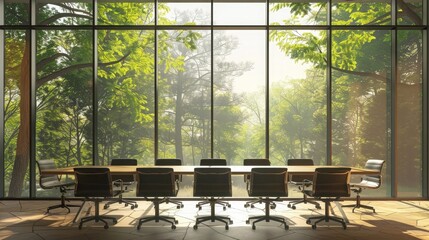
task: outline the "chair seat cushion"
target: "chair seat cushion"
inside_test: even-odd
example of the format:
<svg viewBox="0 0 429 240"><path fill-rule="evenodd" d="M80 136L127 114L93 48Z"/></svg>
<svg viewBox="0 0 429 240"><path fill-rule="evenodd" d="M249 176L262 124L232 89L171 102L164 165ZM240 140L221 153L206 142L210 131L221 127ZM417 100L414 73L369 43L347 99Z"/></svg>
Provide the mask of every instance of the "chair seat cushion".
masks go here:
<svg viewBox="0 0 429 240"><path fill-rule="evenodd" d="M352 182L351 187L368 188L378 188L380 185L376 182L369 181L365 180L363 180L359 183L353 183Z"/></svg>
<svg viewBox="0 0 429 240"><path fill-rule="evenodd" d="M71 181L62 181L54 180L52 181L47 181L43 182L43 188L49 189L49 188L66 187L72 186L76 183L75 182L70 180Z"/></svg>

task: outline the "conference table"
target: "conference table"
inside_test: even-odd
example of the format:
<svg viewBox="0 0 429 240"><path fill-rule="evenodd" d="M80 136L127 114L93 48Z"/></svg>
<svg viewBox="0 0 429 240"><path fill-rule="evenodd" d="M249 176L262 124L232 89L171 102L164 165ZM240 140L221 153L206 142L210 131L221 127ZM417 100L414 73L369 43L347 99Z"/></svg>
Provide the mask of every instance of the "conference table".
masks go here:
<svg viewBox="0 0 429 240"><path fill-rule="evenodd" d="M195 168L209 168L222 167L231 168L231 175L243 175L250 174L252 168L259 167L266 168L270 168L287 167L289 175L300 175L302 174L309 175L314 173L316 168L323 167L328 168L347 167L345 166L240 166L236 165L224 166L190 166L186 165L178 166L109 166L84 166L68 167L52 169L47 169L42 171L43 174L59 174L74 175L74 168L95 168L100 167L109 168L111 175L117 175L136 174L136 168L142 167L155 168L165 167L172 168L177 175L193 175ZM380 174L375 170L367 169L351 167L351 175L363 175Z"/></svg>
<svg viewBox="0 0 429 240"><path fill-rule="evenodd" d="M193 175L196 168L213 168L220 167L231 168L231 175L246 175L251 173L251 169L256 167L261 168L271 168L286 167L290 176L295 174L300 175L304 174L307 175L314 174L316 168L322 167L327 168L347 167L345 166L240 166L236 165L222 166L189 166L185 165L179 166L121 166L112 166L109 165L105 166L84 166L68 167L52 169L47 169L40 172L43 174L74 175L74 168L96 168L100 167L109 168L111 175L120 175L135 174L137 173L136 169L140 167L158 168L162 167L165 168L165 167L174 169L174 173L177 175ZM375 170L351 167L351 175L364 175L379 174L379 172ZM345 214L340 205L336 203L342 215L346 222L349 222ZM73 222L76 222L85 203L85 200L75 217Z"/></svg>

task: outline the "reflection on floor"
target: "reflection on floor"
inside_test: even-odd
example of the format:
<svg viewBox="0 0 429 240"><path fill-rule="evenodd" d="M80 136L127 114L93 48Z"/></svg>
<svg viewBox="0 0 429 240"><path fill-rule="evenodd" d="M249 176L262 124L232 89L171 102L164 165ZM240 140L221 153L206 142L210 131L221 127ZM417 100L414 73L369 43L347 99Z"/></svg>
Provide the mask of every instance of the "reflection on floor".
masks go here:
<svg viewBox="0 0 429 240"><path fill-rule="evenodd" d="M285 230L280 224L273 222L262 222L257 225L255 230L245 223L248 216L264 214L262 205L247 209L243 208L244 202L238 201L231 201L232 207L224 212L221 207L216 209L218 214L230 216L234 222L227 231L224 225L218 222L201 224L197 230L193 229L195 216L209 214L209 208L205 207L199 211L195 208L195 202L185 202L184 209L176 209L175 204L162 204L161 209L161 214L175 216L179 222L176 229L172 230L169 224L152 222L142 225L140 230L135 229L139 218L154 212L153 206L148 202L140 201L137 209L132 210L122 205L115 204L106 210L101 210L101 214L118 218L118 223L105 230L102 223L86 223L82 230L78 230L78 224L72 222L77 209L72 209L72 213L68 214L66 210L61 209L53 210L51 214L43 215L47 206L57 203L53 201L0 201L0 239L78 239L82 240L91 239L101 239L105 240L116 239L124 240L129 239L170 239L203 240L243 239L247 240L276 239L290 239L294 240L317 239L390 239L429 239L429 201L386 201L362 202L376 207L377 213L357 209L353 214L350 208L345 208L344 211L349 221L347 230L343 230L341 226L335 222L321 223L315 231L306 222L306 217L323 214L324 210L315 210L312 205L298 205L296 210L287 209L287 202L279 203L276 209L270 211L274 215L282 215L286 218L291 229ZM333 204L335 213L341 215L340 211ZM84 209L90 209L91 204L86 203ZM340 204L348 204L351 202L343 202Z"/></svg>

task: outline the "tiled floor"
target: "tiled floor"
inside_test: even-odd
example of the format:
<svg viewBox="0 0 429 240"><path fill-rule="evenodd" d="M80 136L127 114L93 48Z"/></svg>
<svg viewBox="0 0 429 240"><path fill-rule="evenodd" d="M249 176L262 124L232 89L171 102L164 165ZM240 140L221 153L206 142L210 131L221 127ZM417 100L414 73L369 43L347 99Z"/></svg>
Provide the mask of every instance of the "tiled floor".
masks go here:
<svg viewBox="0 0 429 240"><path fill-rule="evenodd" d="M150 203L143 201L139 202L139 207L133 210L114 203L108 210L101 210L102 214L117 217L118 223L105 230L102 224L93 222L85 224L82 230L78 230L78 224L72 222L77 209L73 209L69 215L65 209L53 210L51 214L44 215L47 206L58 203L54 201L0 201L0 239L77 239L81 240L92 239L100 239L104 240L117 239L121 240L132 239L164 239L209 240L213 239L220 240L243 239L247 240L276 239L289 239L293 240L312 239L374 239L379 240L386 239L390 240L399 239L429 239L429 201L375 201L370 204L378 209L376 214L363 210L357 210L353 214L350 208L345 208L344 211L349 221L348 227L345 231L339 224L333 222L323 223L314 230L306 222L306 217L323 214L324 209L316 211L311 205L298 205L296 210L287 209L287 202L279 203L272 214L284 216L290 226L290 230L285 230L280 224L272 222L263 222L257 225L256 230L252 230L251 226L245 223L248 216L263 214L263 206L259 205L252 209L245 209L242 201L232 201L232 207L224 212L221 207L216 209L217 213L230 216L234 222L227 231L220 222L199 225L198 231L193 229L194 220L197 215L209 214L209 210L206 206L199 212L195 207L195 202L185 202L184 209L176 209L173 204L161 205L162 214L174 216L178 219L177 229L172 230L168 224L151 222L144 225L140 230L136 230L136 223L140 217L149 214L153 214L154 209ZM336 214L340 214L339 210L333 205ZM84 209L88 209L91 204L87 204ZM352 202L341 202L347 204Z"/></svg>

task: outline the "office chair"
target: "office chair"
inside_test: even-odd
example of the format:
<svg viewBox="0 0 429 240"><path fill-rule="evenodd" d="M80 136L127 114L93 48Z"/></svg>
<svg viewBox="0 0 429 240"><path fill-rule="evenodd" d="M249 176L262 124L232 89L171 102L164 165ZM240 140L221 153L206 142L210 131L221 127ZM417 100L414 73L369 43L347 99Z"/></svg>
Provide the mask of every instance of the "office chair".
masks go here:
<svg viewBox="0 0 429 240"><path fill-rule="evenodd" d="M356 200L356 204L344 205L343 204L342 208L347 207L353 207L352 211L353 213L356 208L363 208L372 210L374 214L375 212L375 208L371 206L361 204L361 200L360 193L361 193L363 189L376 189L380 187L382 182L382 178L381 171L385 162L384 160L368 159L365 165L365 169L377 170L379 174L371 175L365 175L362 179L361 177L361 182L357 183L351 183L351 190L357 194Z"/></svg>
<svg viewBox="0 0 429 240"><path fill-rule="evenodd" d="M211 158L209 159L201 159L200 162L200 166L226 166L227 164L227 163L226 159L221 159Z"/></svg>
<svg viewBox="0 0 429 240"><path fill-rule="evenodd" d="M95 167L92 168L74 168L75 178L76 182L75 189L75 197L83 197L87 200L93 201L95 205L95 215L81 218L79 225L79 229L83 228L82 227L83 223L94 220L96 222L100 221L104 223L104 228L108 229L109 227L106 219L112 220L115 225L117 221L114 217L102 216L99 213L99 204L103 199L108 197L112 197L121 191L114 191L112 188L112 180L109 168ZM117 182L121 182L118 179Z"/></svg>
<svg viewBox="0 0 429 240"><path fill-rule="evenodd" d="M234 223L229 217L219 216L215 215L215 205L217 202L217 198L222 197L232 197L231 172L230 168L225 168L215 167L213 168L195 168L194 173L194 179L193 196L198 197L208 197L208 202L210 203L211 211L211 215L209 216L197 217L196 222L193 228L198 230L198 224L207 221L215 222L216 220L225 223L225 229L228 230L230 224Z"/></svg>
<svg viewBox="0 0 429 240"><path fill-rule="evenodd" d="M321 209L321 207L319 203L315 201L309 200L304 192L306 187L312 186L311 185L313 179L313 175L298 175L292 174L294 175L289 176L289 183L298 186L299 191L303 193L303 198L298 200L290 201L287 206L292 209L296 209L296 205L300 204L301 203L307 204L308 203L315 205L316 209ZM290 166L313 166L314 164L313 160L311 159L288 159L287 161L287 165Z"/></svg>
<svg viewBox="0 0 429 240"><path fill-rule="evenodd" d="M246 166L270 166L271 164L269 160L267 159L244 159L243 161L243 165ZM258 199L258 200L247 201L244 206L246 208L250 206L252 208L254 208L254 204L258 203L262 203L262 201ZM249 174L245 174L247 175L244 175L244 180L246 183L246 189L249 190L250 179L250 175ZM271 209L275 209L276 205L274 202L271 202L270 207Z"/></svg>
<svg viewBox="0 0 429 240"><path fill-rule="evenodd" d="M131 174L124 174L122 175L112 175L112 181L117 183L114 184L115 187L119 187L121 185L116 181L121 179L121 183L123 187L123 189L119 192L118 197L118 198L107 202L104 206L104 209L108 209L111 204L117 203L121 204L124 203L126 208L129 204L132 210L133 209L138 207L137 203L138 202L124 199L122 194L126 192L128 190L127 187L135 183L135 176ZM112 159L110 166L137 166L137 160L135 159Z"/></svg>
<svg viewBox="0 0 429 240"><path fill-rule="evenodd" d="M66 208L70 214L70 207L81 207L80 205L66 204L65 193L69 190L73 190L73 188L68 188L75 185L73 180L67 181L61 181L61 177L58 175L48 175L41 173L47 169L56 169L55 160L49 159L47 160L40 160L36 161L39 171L40 178L39 179L39 184L41 188L46 190L49 189L58 188L61 193L61 204L54 205L47 208L46 214L48 214L50 210L58 208Z"/></svg>
<svg viewBox="0 0 429 240"><path fill-rule="evenodd" d="M173 159L156 159L155 161L155 165L158 166L180 166L182 165L182 161L181 159L177 159L171 158ZM177 209L183 208L184 206L182 202L180 201L168 199L168 202L166 203L172 203L176 205L177 205ZM177 189L179 190L180 183L182 180L182 175L175 175L175 180Z"/></svg>
<svg viewBox="0 0 429 240"><path fill-rule="evenodd" d="M316 229L316 224L322 221L329 222L330 220L341 223L344 229L346 229L346 224L345 219L333 216L330 216L330 212L329 208L332 201L338 201L342 197L350 197L350 176L351 168L330 168L326 167L324 168L316 168L315 173L313 180L313 190L305 190L304 193L311 197L317 198L325 203L325 215L323 216L311 217L307 219L306 223L310 225L312 220L317 220L312 224L312 228Z"/></svg>
<svg viewBox="0 0 429 240"><path fill-rule="evenodd" d="M209 159L201 159L200 162L200 166L226 166L227 164L227 163L226 159L221 159L211 158ZM216 202L216 204L218 204L222 206L224 211L227 207L231 207L231 206L228 202L222 201L218 199ZM196 207L200 210L202 209L202 205L210 204L210 201L206 200L205 200L196 204Z"/></svg>
<svg viewBox="0 0 429 240"><path fill-rule="evenodd" d="M274 200L279 201L280 197L288 197L287 178L287 168L252 168L250 178L250 186L248 192L249 196L256 197L260 197L260 201L265 202L265 215L259 216L249 217L246 223L249 224L251 220L255 220L252 224L252 229L256 229L255 223L262 221L268 222L273 221L279 222L283 224L286 230L290 228L286 223L283 217L270 216L270 203ZM269 198L271 197L275 197L275 199Z"/></svg>
<svg viewBox="0 0 429 240"><path fill-rule="evenodd" d="M176 183L174 171L172 168L137 168L137 176L138 180L137 185L137 191L136 195L139 197L143 197L147 200L153 202L155 211L155 215L141 218L140 217L137 229L140 229L142 224L146 222L153 221L157 222L164 221L170 223L172 229L175 229L178 222L174 217L164 216L160 216L159 207L161 203L168 202L168 198L176 196L178 191L176 188Z"/></svg>

